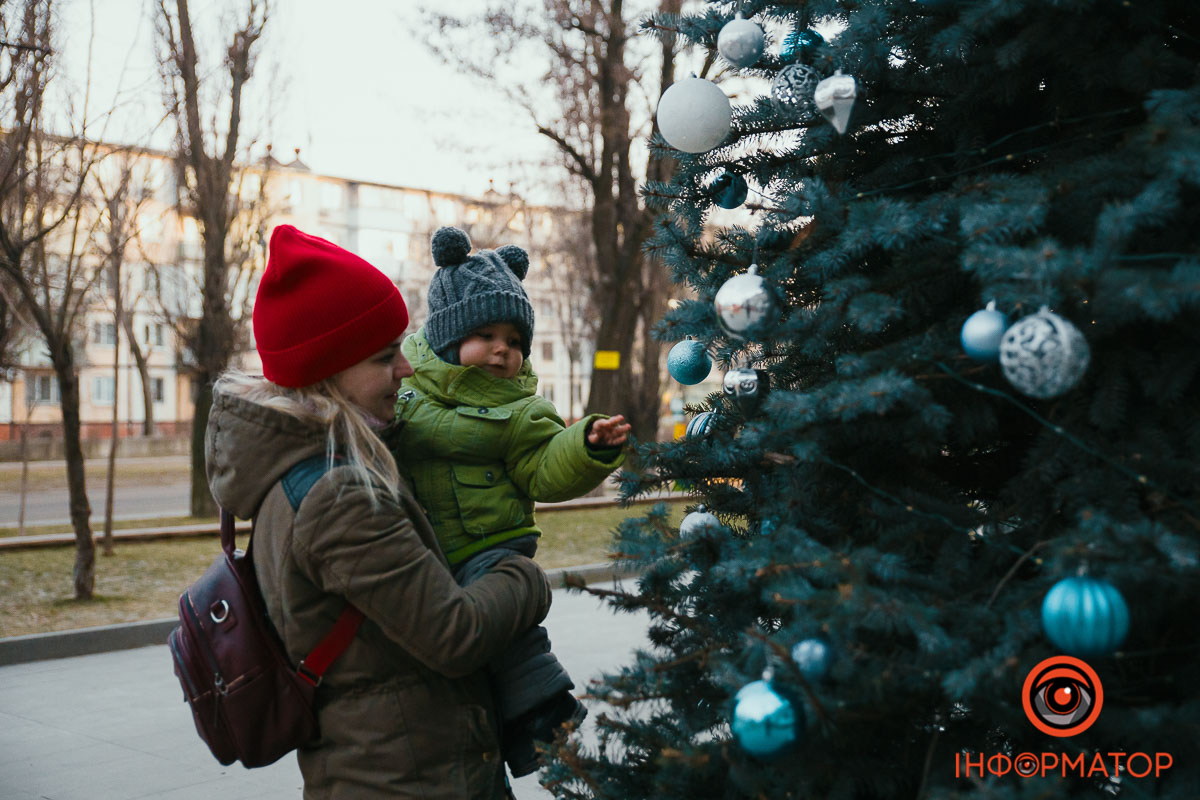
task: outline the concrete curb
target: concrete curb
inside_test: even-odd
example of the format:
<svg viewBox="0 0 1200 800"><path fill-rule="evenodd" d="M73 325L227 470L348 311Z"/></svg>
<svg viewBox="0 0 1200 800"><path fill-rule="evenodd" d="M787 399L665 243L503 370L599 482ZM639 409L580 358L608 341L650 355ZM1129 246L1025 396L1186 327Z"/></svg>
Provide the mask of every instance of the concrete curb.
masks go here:
<svg viewBox="0 0 1200 800"><path fill-rule="evenodd" d="M0 638L0 666L65 658L118 650L165 644L169 633L179 623L176 617L162 619L12 637ZM610 582L619 578L635 578L637 573L615 564L603 562L572 567L545 570L553 588L563 588L565 576L569 574L582 578L586 584Z"/></svg>

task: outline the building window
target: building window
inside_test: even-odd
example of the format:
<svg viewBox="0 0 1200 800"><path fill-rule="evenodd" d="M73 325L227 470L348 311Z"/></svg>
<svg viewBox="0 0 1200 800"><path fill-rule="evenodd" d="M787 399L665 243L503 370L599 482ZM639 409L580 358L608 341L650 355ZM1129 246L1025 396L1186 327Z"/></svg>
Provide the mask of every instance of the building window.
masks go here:
<svg viewBox="0 0 1200 800"><path fill-rule="evenodd" d="M538 316L545 318L552 318L556 316L554 304L551 301L543 299L538 301Z"/></svg>
<svg viewBox="0 0 1200 800"><path fill-rule="evenodd" d="M164 327L160 322L153 325L148 324L144 326L144 340L146 344L152 344L156 346L164 346L165 340L164 331Z"/></svg>
<svg viewBox="0 0 1200 800"><path fill-rule="evenodd" d="M59 386L56 375L32 375L27 378L26 391L26 405L31 406L42 403L57 404L60 400Z"/></svg>
<svg viewBox="0 0 1200 800"><path fill-rule="evenodd" d="M110 376L94 377L92 383L92 400L94 405L103 406L108 406L113 404L114 400L114 379Z"/></svg>
<svg viewBox="0 0 1200 800"><path fill-rule="evenodd" d="M151 390L152 398L154 403L163 403L165 400L165 379L161 377L151 377Z"/></svg>
<svg viewBox="0 0 1200 800"><path fill-rule="evenodd" d="M555 402L554 397L554 386L548 383L545 387L543 394L544 398L549 402L553 404Z"/></svg>
<svg viewBox="0 0 1200 800"><path fill-rule="evenodd" d="M552 341L544 341L542 344L542 359L547 362L552 362L554 359L554 349Z"/></svg>
<svg viewBox="0 0 1200 800"><path fill-rule="evenodd" d="M323 183L321 187L320 201L322 210L337 210L343 208L345 203L343 187L339 184Z"/></svg>
<svg viewBox="0 0 1200 800"><path fill-rule="evenodd" d="M93 343L109 346L114 346L117 340L116 323L108 322L95 322L93 325Z"/></svg>

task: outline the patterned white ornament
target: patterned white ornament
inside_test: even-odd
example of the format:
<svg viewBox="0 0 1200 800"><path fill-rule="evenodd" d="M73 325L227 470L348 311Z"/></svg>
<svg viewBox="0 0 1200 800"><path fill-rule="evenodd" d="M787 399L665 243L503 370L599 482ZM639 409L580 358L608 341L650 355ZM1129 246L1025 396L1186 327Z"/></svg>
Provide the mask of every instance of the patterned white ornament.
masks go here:
<svg viewBox="0 0 1200 800"><path fill-rule="evenodd" d="M1084 335L1069 321L1043 307L1036 313L1019 320L1006 331L1000 343L999 359L1005 377L1018 391L1032 398L1045 399L1056 397L1070 390L1086 371L1090 361L1090 349Z"/></svg>
<svg viewBox="0 0 1200 800"><path fill-rule="evenodd" d="M776 74L771 87L771 94L773 102L780 110L793 117L799 117L812 108L813 94L820 80L820 73L810 65L796 63L786 67Z"/></svg>

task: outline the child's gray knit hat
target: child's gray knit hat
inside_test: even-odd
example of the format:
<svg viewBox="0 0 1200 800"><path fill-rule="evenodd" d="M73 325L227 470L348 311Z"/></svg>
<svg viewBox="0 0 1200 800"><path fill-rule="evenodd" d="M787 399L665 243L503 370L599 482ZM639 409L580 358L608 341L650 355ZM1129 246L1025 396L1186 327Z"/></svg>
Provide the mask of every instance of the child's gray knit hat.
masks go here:
<svg viewBox="0 0 1200 800"><path fill-rule="evenodd" d="M458 228L446 226L434 232L431 245L434 261L439 268L435 273L428 290L428 317L424 327L430 348L445 361L458 364L457 345L473 331L485 325L509 321L521 332L523 356L529 357L534 326L533 308L521 283L528 270L528 254L516 245L505 245L494 251L482 249L470 257L471 243L466 233Z"/></svg>

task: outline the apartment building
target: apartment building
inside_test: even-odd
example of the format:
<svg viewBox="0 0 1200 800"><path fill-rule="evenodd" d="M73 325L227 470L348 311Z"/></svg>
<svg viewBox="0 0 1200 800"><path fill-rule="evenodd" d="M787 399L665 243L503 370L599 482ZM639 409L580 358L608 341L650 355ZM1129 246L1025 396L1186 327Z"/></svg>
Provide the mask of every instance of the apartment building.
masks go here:
<svg viewBox="0 0 1200 800"><path fill-rule="evenodd" d="M466 229L477 249L516 243L530 253L530 270L525 282L538 319L530 358L540 378L539 392L557 405L564 418L581 416L593 358L587 342L572 360L566 334L557 314L554 292L571 290L557 285L547 265L546 240L573 212L525 204L519 196L490 189L481 198L318 174L302 163L299 152L285 164L269 153L241 185L245 197L262 195L271 225L288 223L354 251L383 271L396 283L409 303L412 331L425 320L425 290L435 269L429 247L431 233L444 224ZM126 250L122 295L133 334L145 360L156 435L186 435L192 418L192 379L185 350L175 331L200 315L199 279L203 251L197 220L180 210L179 171L168 153L152 151L137 152L135 185L142 191L137 242ZM76 352L80 383L82 434L85 439L109 437L115 404L120 437L141 435L145 417L141 375L125 329L118 334L113 312L111 276L95 255L96 278L84 325L80 326ZM18 368L0 376L0 440L16 440L23 425L31 436L59 438L61 421L57 380L44 347L35 341L22 354ZM260 367L247 324L247 340L234 362L251 372ZM256 277L241 287L241 299L253 299ZM266 259L264 240L257 245L256 260Z"/></svg>

